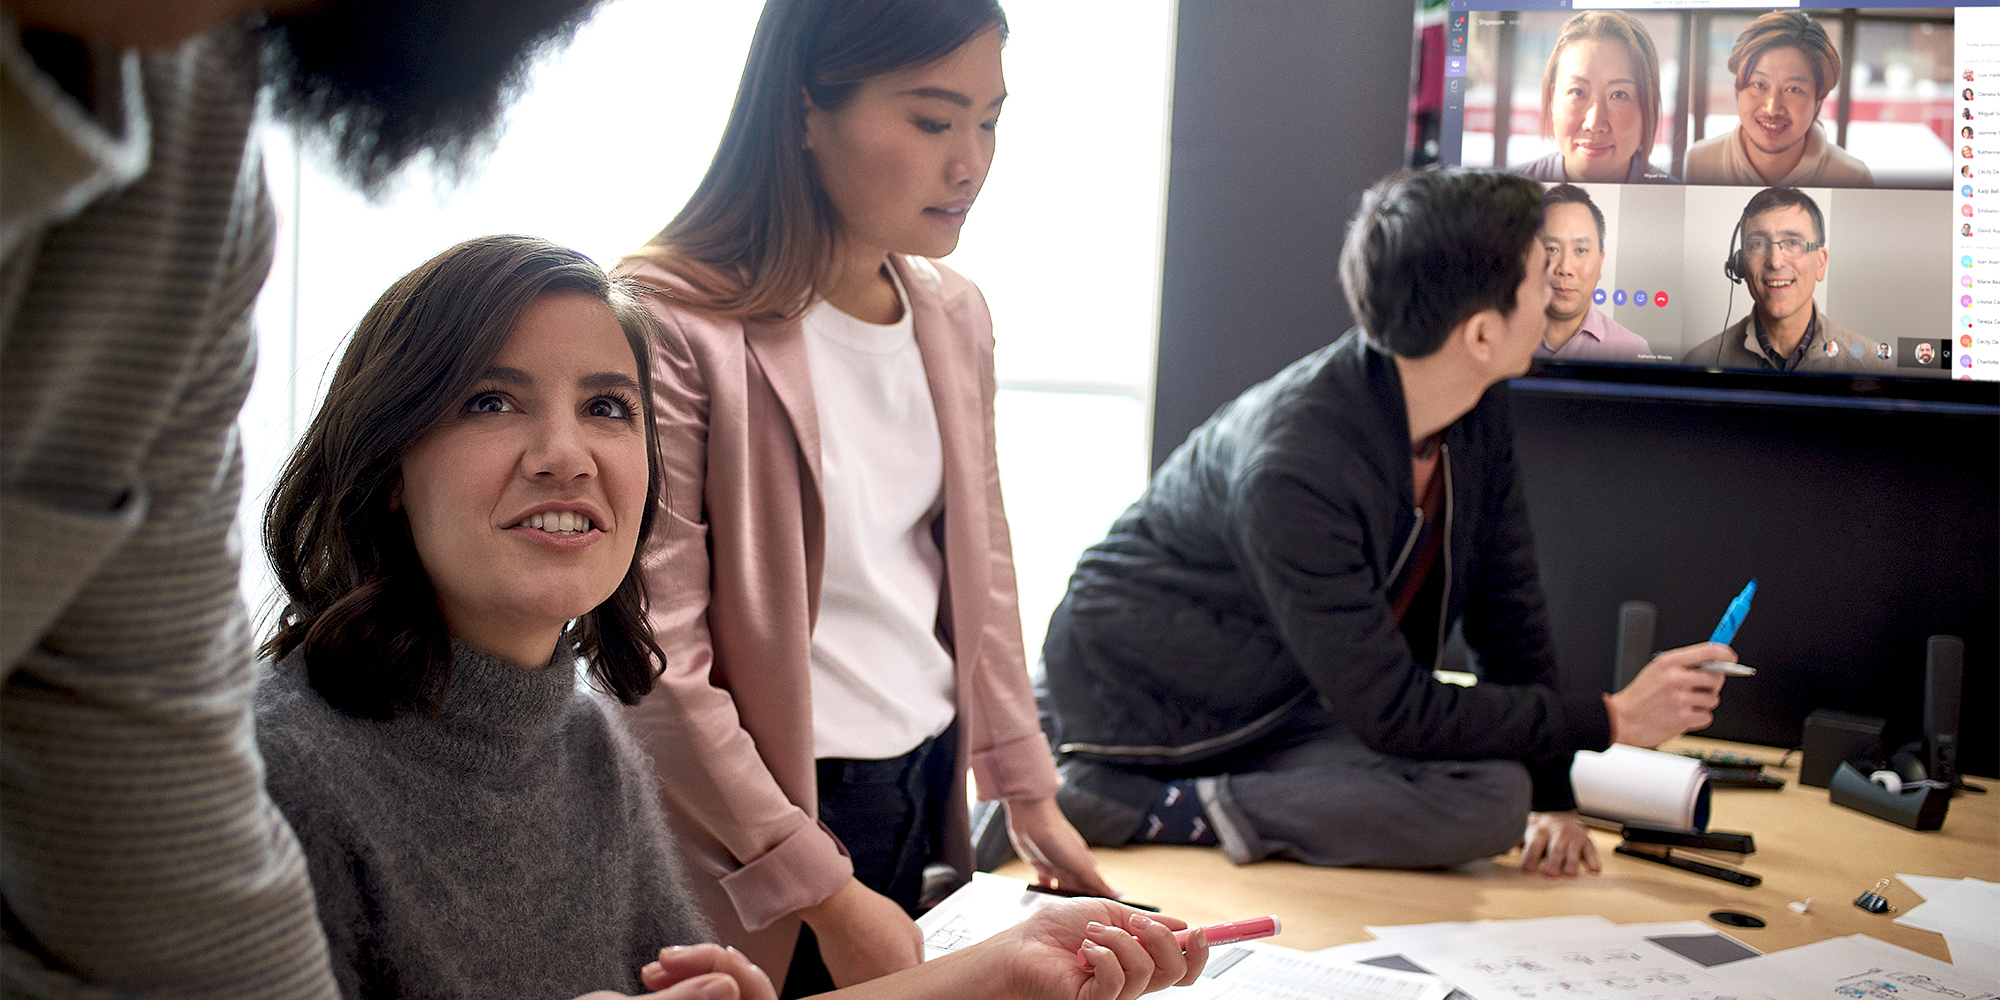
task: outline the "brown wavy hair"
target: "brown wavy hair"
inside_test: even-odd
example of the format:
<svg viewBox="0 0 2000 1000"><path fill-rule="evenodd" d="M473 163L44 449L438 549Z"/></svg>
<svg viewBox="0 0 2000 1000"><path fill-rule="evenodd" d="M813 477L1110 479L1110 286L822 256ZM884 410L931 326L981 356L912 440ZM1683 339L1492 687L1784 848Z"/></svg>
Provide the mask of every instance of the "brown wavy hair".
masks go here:
<svg viewBox="0 0 2000 1000"><path fill-rule="evenodd" d="M646 349L658 328L631 288L577 252L528 236L491 236L466 241L436 256L393 284L364 316L338 365L324 402L282 471L264 517L265 547L286 601L262 653L276 660L301 648L312 687L332 705L353 715L384 720L403 710L431 710L450 685L450 638L428 576L418 559L405 511L391 507L405 449L464 398L501 350L531 302L554 292L584 292L610 308L634 353L638 368L649 469L648 492L636 547L642 551L660 501L658 443ZM570 637L599 687L629 705L649 691L664 659L648 626L643 576L636 559L612 596L571 625Z"/></svg>
<svg viewBox="0 0 2000 1000"><path fill-rule="evenodd" d="M820 110L839 110L867 78L941 59L989 27L1007 33L1005 15L996 0L769 0L760 16L734 104L711 166L687 204L667 226L620 264L653 263L678 276L687 286L674 292L676 299L705 312L741 319L786 319L798 316L829 278L843 225L804 146L806 97Z"/></svg>

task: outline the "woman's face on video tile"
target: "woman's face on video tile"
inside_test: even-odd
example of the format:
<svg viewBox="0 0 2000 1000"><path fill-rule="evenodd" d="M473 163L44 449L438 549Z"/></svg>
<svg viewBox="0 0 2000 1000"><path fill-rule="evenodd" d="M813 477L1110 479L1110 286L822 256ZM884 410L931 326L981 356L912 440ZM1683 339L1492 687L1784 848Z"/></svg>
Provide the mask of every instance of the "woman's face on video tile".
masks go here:
<svg viewBox="0 0 2000 1000"><path fill-rule="evenodd" d="M1584 39L1566 46L1558 58L1551 109L1553 130L1564 161L1566 178L1571 181L1623 181L1627 175L1634 155L1640 150L1643 129L1642 88L1634 62L1624 43L1614 40Z"/></svg>
<svg viewBox="0 0 2000 1000"><path fill-rule="evenodd" d="M966 215L980 191L994 156L997 124L1005 94L998 27L988 29L941 58L925 65L900 69L863 80L843 107L830 112L808 104L805 143L822 183L839 216L847 246L867 254L893 252L932 257L946 256L956 247Z"/></svg>
<svg viewBox="0 0 2000 1000"><path fill-rule="evenodd" d="M490 652L505 653L498 642L481 646L481 637L545 632L595 608L615 591L633 559L650 477L636 359L609 307L585 292L557 292L533 301L487 370L447 415L404 449L397 503L406 511L415 547L452 633Z"/></svg>

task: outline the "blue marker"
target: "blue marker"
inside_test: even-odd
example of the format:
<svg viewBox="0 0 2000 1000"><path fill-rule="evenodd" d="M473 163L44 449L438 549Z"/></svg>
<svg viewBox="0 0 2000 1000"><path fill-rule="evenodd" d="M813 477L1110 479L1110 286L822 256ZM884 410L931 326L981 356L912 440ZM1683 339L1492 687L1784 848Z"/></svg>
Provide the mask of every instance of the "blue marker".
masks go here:
<svg viewBox="0 0 2000 1000"><path fill-rule="evenodd" d="M1754 578L1731 602L1711 636L1710 641L1725 644L1731 643L1748 614L1757 586Z"/></svg>
<svg viewBox="0 0 2000 1000"><path fill-rule="evenodd" d="M1725 644L1731 643L1748 614L1757 585L1754 577L1729 605L1711 636L1710 641ZM1736 676L1754 676L1753 669L1736 664L1714 662L1702 664L1702 668L1715 670Z"/></svg>

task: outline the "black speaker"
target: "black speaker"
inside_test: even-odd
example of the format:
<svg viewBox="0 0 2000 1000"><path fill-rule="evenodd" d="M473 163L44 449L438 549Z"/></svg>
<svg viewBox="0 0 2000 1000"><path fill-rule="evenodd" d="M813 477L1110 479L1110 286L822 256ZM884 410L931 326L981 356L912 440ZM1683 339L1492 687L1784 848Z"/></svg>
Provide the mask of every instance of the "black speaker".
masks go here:
<svg viewBox="0 0 2000 1000"><path fill-rule="evenodd" d="M1956 785L1958 774L1958 738L1963 672L1964 645L1958 636L1934 635L1928 638L1924 712L1924 730L1928 756L1928 777L1950 785Z"/></svg>
<svg viewBox="0 0 2000 1000"><path fill-rule="evenodd" d="M1837 769L1842 763L1857 760L1880 762L1883 757L1881 735L1886 724L1884 719L1821 709L1810 714L1805 722L1802 743L1803 749L1799 778L1800 784L1817 787L1829 787ZM1871 762L1871 768L1881 765Z"/></svg>
<svg viewBox="0 0 2000 1000"><path fill-rule="evenodd" d="M1623 690L1652 658L1656 624L1656 606L1649 602L1633 600L1621 603L1619 607L1615 655L1614 691Z"/></svg>

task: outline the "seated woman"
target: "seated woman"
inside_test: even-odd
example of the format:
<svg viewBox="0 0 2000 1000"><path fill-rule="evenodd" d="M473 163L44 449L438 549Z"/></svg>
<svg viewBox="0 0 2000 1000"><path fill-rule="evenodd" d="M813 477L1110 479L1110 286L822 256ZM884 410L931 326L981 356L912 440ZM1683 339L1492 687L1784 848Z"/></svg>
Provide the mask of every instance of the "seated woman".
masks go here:
<svg viewBox="0 0 2000 1000"><path fill-rule="evenodd" d="M283 472L266 515L267 548L288 601L265 651L277 662L259 688L257 729L270 791L304 848L338 983L348 997L505 995L550 1000L596 990L660 989L662 997L773 996L768 978L739 954L703 942L709 929L691 903L659 806L652 772L609 701L635 702L653 686L659 653L646 624L644 583L633 556L668 500L659 493L646 347L652 321L628 291L579 254L528 236L476 239L448 250L395 283L359 324L321 408ZM1122 998L1194 979L1207 955L1198 933L1184 956L1169 932L1181 922L1149 919L1110 901L1078 901L1053 908L982 946L858 987L852 996L1026 996ZM580 669L603 695L578 687Z"/></svg>

